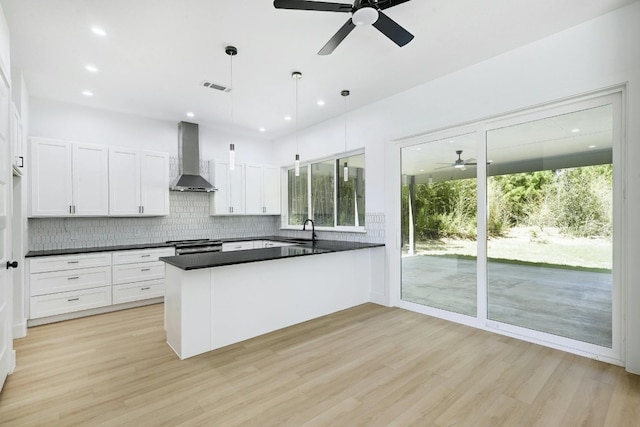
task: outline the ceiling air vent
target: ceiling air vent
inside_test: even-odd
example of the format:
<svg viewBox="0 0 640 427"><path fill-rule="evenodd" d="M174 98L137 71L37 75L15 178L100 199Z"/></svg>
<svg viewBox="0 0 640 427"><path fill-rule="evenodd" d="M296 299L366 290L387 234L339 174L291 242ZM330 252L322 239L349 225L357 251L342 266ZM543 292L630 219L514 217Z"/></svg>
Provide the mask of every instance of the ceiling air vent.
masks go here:
<svg viewBox="0 0 640 427"><path fill-rule="evenodd" d="M208 81L203 81L201 84L203 87L220 91L226 92L230 92L232 88L224 86Z"/></svg>

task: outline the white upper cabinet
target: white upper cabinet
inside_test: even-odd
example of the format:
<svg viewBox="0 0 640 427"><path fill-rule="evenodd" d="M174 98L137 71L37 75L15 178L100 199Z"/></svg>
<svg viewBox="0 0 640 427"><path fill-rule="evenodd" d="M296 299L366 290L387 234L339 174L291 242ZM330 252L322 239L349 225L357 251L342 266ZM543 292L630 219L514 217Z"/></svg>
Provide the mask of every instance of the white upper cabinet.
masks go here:
<svg viewBox="0 0 640 427"><path fill-rule="evenodd" d="M13 163L12 163L14 174L20 176L22 173L24 166L24 140L22 122L20 115L16 106L12 102L11 107L10 125L11 139L11 144Z"/></svg>
<svg viewBox="0 0 640 427"><path fill-rule="evenodd" d="M31 216L106 216L108 212L108 151L106 147L89 144L77 143L39 138L32 138L31 145Z"/></svg>
<svg viewBox="0 0 640 427"><path fill-rule="evenodd" d="M109 151L109 214L113 216L160 216L169 214L169 159L168 154L117 148L111 147Z"/></svg>
<svg viewBox="0 0 640 427"><path fill-rule="evenodd" d="M210 211L211 215L241 215L245 213L245 191L244 168L244 164L236 164L234 170L229 170L228 162L216 159L210 162L210 177L213 184L217 189L210 197Z"/></svg>
<svg viewBox="0 0 640 427"><path fill-rule="evenodd" d="M246 200L246 214L251 215L280 215L280 172L279 168L271 166L255 164L245 164L246 190L245 196Z"/></svg>

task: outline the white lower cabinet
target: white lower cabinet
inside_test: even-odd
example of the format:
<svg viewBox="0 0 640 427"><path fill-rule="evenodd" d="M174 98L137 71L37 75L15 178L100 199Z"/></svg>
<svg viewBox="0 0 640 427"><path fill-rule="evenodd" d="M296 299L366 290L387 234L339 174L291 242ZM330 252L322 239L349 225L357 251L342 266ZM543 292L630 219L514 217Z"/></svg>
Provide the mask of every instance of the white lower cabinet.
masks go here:
<svg viewBox="0 0 640 427"><path fill-rule="evenodd" d="M222 252L233 251L255 249L254 245L254 241L250 240L252 241L247 241L227 242L223 243L222 248Z"/></svg>
<svg viewBox="0 0 640 427"><path fill-rule="evenodd" d="M34 319L63 314L107 306L112 304L111 286L106 286L102 287L76 291L64 292L31 297L30 302L30 318Z"/></svg>
<svg viewBox="0 0 640 427"><path fill-rule="evenodd" d="M144 281L113 286L113 304L118 304L165 296L164 295L165 287L164 278L159 280Z"/></svg>
<svg viewBox="0 0 640 427"><path fill-rule="evenodd" d="M131 250L72 255L33 257L29 259L28 265L29 309L29 319L39 319L87 310L155 298L164 296L164 287L165 265L158 257L175 255L174 247Z"/></svg>
<svg viewBox="0 0 640 427"><path fill-rule="evenodd" d="M113 254L113 304L119 304L164 296L165 286L164 282L165 272L165 262L159 261L159 257L172 256L176 253L172 246L171 248L165 248L137 250L117 252Z"/></svg>
<svg viewBox="0 0 640 427"><path fill-rule="evenodd" d="M29 319L35 319L111 305L111 253L100 253L98 254L88 254L57 256L34 258L29 260Z"/></svg>

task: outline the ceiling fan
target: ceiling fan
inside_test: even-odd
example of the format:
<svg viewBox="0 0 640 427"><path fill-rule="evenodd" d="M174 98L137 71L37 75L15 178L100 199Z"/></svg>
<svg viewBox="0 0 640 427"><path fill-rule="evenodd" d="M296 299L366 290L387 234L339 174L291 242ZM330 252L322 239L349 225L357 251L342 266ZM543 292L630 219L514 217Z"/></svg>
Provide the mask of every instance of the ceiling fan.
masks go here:
<svg viewBox="0 0 640 427"><path fill-rule="evenodd" d="M350 13L353 15L325 45L317 54L322 55L330 55L336 48L357 25L372 25L400 47L404 46L415 37L381 11L410 0L355 0L353 5L349 4L302 0L274 0L274 7L280 9L287 9L321 11Z"/></svg>
<svg viewBox="0 0 640 427"><path fill-rule="evenodd" d="M466 166L472 166L477 165L477 162L470 160L476 160L474 159L469 159L469 161L467 161L461 158L461 153L462 155L463 150L456 150L456 154L458 155L458 159L457 159L452 163L439 163L442 164L446 164L447 166L440 167L435 169L442 169L446 168L453 167L457 169L464 170ZM491 163L490 159L487 163L487 164L491 164Z"/></svg>

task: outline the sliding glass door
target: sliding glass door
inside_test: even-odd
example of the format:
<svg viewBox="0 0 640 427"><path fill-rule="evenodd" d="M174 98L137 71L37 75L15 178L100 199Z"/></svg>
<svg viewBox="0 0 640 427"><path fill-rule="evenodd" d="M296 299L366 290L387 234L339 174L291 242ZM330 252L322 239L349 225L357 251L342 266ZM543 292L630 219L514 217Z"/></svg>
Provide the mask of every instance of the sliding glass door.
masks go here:
<svg viewBox="0 0 640 427"><path fill-rule="evenodd" d="M486 133L487 157L494 160L489 164L487 185L489 200L487 253L488 259L488 319L610 348L612 344L613 180L613 110L610 104L490 130Z"/></svg>
<svg viewBox="0 0 640 427"><path fill-rule="evenodd" d="M477 218L476 137L474 133L459 135L402 148L402 300L470 316L477 316Z"/></svg>
<svg viewBox="0 0 640 427"><path fill-rule="evenodd" d="M479 123L467 128L474 131L441 133L436 137L413 138L401 147L401 306L487 329L496 329L535 341L615 360L622 359L621 299L622 287L619 262L621 215L623 204L621 179L622 173L621 93L615 93Z"/></svg>

